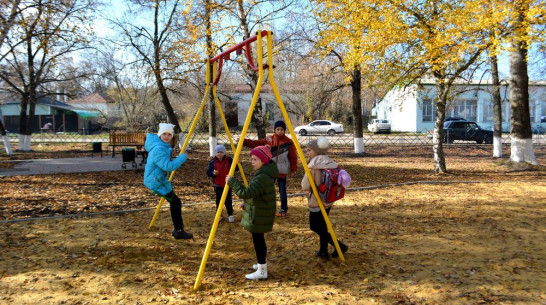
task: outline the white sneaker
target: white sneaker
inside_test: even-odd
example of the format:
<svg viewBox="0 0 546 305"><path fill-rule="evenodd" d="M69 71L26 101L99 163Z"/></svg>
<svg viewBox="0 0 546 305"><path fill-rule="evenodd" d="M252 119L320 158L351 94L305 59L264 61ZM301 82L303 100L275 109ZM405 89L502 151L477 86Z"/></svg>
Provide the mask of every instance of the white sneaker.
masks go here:
<svg viewBox="0 0 546 305"><path fill-rule="evenodd" d="M230 223L234 223L235 221L234 217L235 216L232 215L228 216L228 220Z"/></svg>
<svg viewBox="0 0 546 305"><path fill-rule="evenodd" d="M255 273L248 274L244 277L249 280L260 280L267 279L268 275L267 274L267 263L265 264L257 264L258 266L257 271L253 272Z"/></svg>
<svg viewBox="0 0 546 305"><path fill-rule="evenodd" d="M253 269L255 270L258 270L259 264L257 263L253 265Z"/></svg>

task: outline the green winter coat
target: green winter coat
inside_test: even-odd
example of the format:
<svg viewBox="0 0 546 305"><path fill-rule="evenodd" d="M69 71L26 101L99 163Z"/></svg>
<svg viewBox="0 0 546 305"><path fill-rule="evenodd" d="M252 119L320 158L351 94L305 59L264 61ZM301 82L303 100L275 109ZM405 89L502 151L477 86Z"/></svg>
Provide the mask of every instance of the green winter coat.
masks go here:
<svg viewBox="0 0 546 305"><path fill-rule="evenodd" d="M275 218L276 206L276 197L275 180L279 173L277 166L273 161L268 164L264 165L254 173L253 177L246 188L237 179L231 178L227 183L236 195L244 200L244 211L241 224L245 229L252 233L264 233L272 231Z"/></svg>

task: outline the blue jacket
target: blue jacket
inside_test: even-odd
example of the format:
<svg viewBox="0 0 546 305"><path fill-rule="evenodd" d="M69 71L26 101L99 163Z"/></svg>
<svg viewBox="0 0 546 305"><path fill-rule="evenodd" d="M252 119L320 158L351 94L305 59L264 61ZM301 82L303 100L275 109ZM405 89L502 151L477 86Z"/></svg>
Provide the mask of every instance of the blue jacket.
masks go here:
<svg viewBox="0 0 546 305"><path fill-rule="evenodd" d="M156 134L147 134L144 147L148 154L144 177L144 185L151 190L161 195L165 195L172 191L172 186L168 179L169 173L177 169L187 160L187 156L181 153L178 157L171 161L171 157L172 149L168 143L164 143Z"/></svg>

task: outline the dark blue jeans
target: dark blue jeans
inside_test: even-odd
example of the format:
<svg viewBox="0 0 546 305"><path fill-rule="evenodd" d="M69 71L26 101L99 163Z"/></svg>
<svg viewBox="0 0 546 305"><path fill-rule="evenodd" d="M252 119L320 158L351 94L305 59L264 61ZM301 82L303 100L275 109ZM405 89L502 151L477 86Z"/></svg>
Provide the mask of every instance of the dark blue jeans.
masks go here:
<svg viewBox="0 0 546 305"><path fill-rule="evenodd" d="M226 208L229 217L233 215L232 194L232 189L230 188L229 187L226 199L224 204ZM216 197L216 208L218 209L222 194L224 190L224 187L214 186L215 193Z"/></svg>
<svg viewBox="0 0 546 305"><path fill-rule="evenodd" d="M287 206L287 199L286 182L286 178L277 178L277 181L279 192L281 204L281 209L287 212L288 207Z"/></svg>

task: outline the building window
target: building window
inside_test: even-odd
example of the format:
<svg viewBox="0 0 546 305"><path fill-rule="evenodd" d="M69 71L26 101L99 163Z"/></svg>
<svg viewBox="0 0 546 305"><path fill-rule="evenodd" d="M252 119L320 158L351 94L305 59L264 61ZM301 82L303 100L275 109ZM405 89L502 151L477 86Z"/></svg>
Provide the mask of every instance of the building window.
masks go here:
<svg viewBox="0 0 546 305"><path fill-rule="evenodd" d="M424 101L423 99L422 116L422 121L425 122L434 122L435 119L436 107L435 103L430 99L425 99Z"/></svg>
<svg viewBox="0 0 546 305"><path fill-rule="evenodd" d="M452 103L452 105L446 109L446 117L460 117L470 121L476 121L477 117L476 112L477 114L477 100L457 100Z"/></svg>
<svg viewBox="0 0 546 305"><path fill-rule="evenodd" d="M486 105L484 112L484 116L483 121L486 122L494 122L494 106L492 101ZM508 106L508 102L507 101L503 101L502 103L501 101L501 110L502 122L509 122L509 118L507 114L508 112L506 111Z"/></svg>
<svg viewBox="0 0 546 305"><path fill-rule="evenodd" d="M503 102L501 107L502 113L503 122L510 122L510 107L509 102Z"/></svg>
<svg viewBox="0 0 546 305"><path fill-rule="evenodd" d="M483 121L486 122L493 122L494 120L494 108L493 101L492 101L488 103L487 104L484 110L484 114Z"/></svg>
<svg viewBox="0 0 546 305"><path fill-rule="evenodd" d="M530 122L531 124L535 122L536 114L536 104L534 100L529 100L529 104Z"/></svg>
<svg viewBox="0 0 546 305"><path fill-rule="evenodd" d="M546 123L546 102L542 102L541 105L543 107L540 107L540 122L542 123Z"/></svg>

